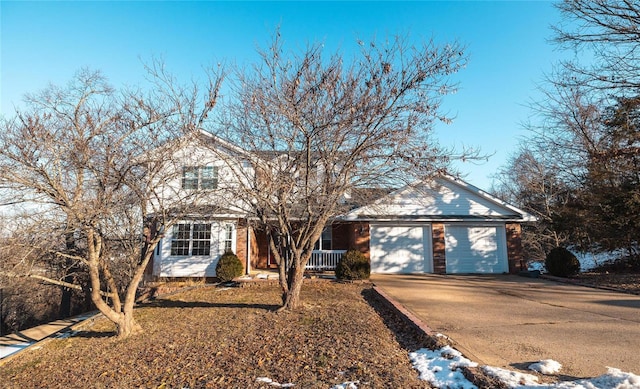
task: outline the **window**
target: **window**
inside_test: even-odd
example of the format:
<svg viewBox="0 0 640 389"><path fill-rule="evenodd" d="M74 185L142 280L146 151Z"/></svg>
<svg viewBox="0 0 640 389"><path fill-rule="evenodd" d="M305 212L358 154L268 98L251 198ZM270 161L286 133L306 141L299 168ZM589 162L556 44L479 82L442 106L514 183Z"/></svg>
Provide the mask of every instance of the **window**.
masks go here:
<svg viewBox="0 0 640 389"><path fill-rule="evenodd" d="M192 245L192 255L209 255L211 246L211 224L193 224Z"/></svg>
<svg viewBox="0 0 640 389"><path fill-rule="evenodd" d="M171 245L171 256L186 256L190 255L205 256L210 255L211 245L211 224L197 224L177 224L173 226L173 231Z"/></svg>
<svg viewBox="0 0 640 389"><path fill-rule="evenodd" d="M190 233L191 224L178 224L173 226L173 232L171 246L171 255L184 256L189 255Z"/></svg>
<svg viewBox="0 0 640 389"><path fill-rule="evenodd" d="M315 250L331 250L332 248L332 228L333 227L329 226L324 228L322 232L321 237L316 243L314 247Z"/></svg>
<svg viewBox="0 0 640 389"><path fill-rule="evenodd" d="M233 225L229 224L226 224L224 230L224 238L223 240L225 253L233 251Z"/></svg>
<svg viewBox="0 0 640 389"><path fill-rule="evenodd" d="M217 167L211 166L183 166L182 188L194 190L197 189L213 189L217 188L218 178L218 174Z"/></svg>
<svg viewBox="0 0 640 389"><path fill-rule="evenodd" d="M200 185L201 189L215 189L217 186L217 168L210 166L200 167Z"/></svg>

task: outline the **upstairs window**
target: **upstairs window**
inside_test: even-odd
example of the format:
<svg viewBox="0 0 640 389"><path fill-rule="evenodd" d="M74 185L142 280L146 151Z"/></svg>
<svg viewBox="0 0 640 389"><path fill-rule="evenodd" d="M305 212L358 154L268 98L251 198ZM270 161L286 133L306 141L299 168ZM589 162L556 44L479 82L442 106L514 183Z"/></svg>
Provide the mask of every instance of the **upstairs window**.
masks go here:
<svg viewBox="0 0 640 389"><path fill-rule="evenodd" d="M217 167L211 166L183 166L182 187L184 189L188 189L192 190L201 189L216 189L218 184L218 171Z"/></svg>
<svg viewBox="0 0 640 389"><path fill-rule="evenodd" d="M171 245L171 256L187 256L191 255L198 256L206 256L210 255L211 247L211 224L193 224L188 223L184 224L177 224L173 226L173 231Z"/></svg>

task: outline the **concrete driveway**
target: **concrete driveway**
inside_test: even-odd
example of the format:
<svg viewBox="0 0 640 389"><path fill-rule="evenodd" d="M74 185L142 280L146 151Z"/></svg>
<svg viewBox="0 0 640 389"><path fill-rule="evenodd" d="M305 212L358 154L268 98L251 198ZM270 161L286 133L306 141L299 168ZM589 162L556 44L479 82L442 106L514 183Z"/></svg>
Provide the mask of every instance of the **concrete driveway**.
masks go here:
<svg viewBox="0 0 640 389"><path fill-rule="evenodd" d="M434 331L447 335L456 343L456 348L472 360L491 366L525 370L530 363L545 359L552 359L561 363L564 369L559 373L567 378L582 378L604 374L609 366L636 374L640 374L640 296L631 295L559 283L551 281L507 275L488 276L426 275L375 275L371 277L373 283L399 302Z"/></svg>

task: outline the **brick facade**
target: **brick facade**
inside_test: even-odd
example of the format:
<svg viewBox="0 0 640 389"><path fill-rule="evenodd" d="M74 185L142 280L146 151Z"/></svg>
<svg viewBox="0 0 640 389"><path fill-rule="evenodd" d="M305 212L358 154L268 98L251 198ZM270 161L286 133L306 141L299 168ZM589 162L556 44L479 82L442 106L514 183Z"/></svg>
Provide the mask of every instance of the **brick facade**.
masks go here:
<svg viewBox="0 0 640 389"><path fill-rule="evenodd" d="M370 230L368 222L355 222L351 223L337 223L332 228L332 248L336 250L344 250L355 249L361 252L368 258L370 257ZM507 223L506 228L506 236L509 273L516 274L522 269L523 263L521 235L521 225L517 223ZM432 245L433 273L438 274L446 274L446 253L444 223L433 223L431 228L432 234ZM268 266L267 238L265 232L252 233L251 249L252 269L264 269L277 267L271 258L272 264ZM246 226L241 222L238 227L237 245L238 249L237 256L246 264Z"/></svg>
<svg viewBox="0 0 640 389"><path fill-rule="evenodd" d="M332 249L336 250L348 248L352 239L353 231L352 226L349 224L337 223L332 226Z"/></svg>
<svg viewBox="0 0 640 389"><path fill-rule="evenodd" d="M247 225L245 220L239 220L236 231L236 251L235 253L238 257L243 265L244 272L246 272L247 247Z"/></svg>
<svg viewBox="0 0 640 389"><path fill-rule="evenodd" d="M354 249L359 251L364 254L366 258L370 258L370 230L368 222L361 222L357 223L353 223L349 224L351 231L350 236L351 238L347 249Z"/></svg>
<svg viewBox="0 0 640 389"><path fill-rule="evenodd" d="M260 248L258 237L253 227L247 225L247 220L240 219L237 226L236 245L236 254L241 261L246 272L247 254L247 239L250 239L249 246L251 263L250 264L250 269L260 268L259 258ZM266 250L266 239L264 245L264 250ZM266 261L262 268L266 267ZM249 234L247 234L247 230L249 230Z"/></svg>
<svg viewBox="0 0 640 389"><path fill-rule="evenodd" d="M360 251L369 259L369 249L370 235L368 222L357 222L353 223L337 223L332 226L332 250L347 250L354 249ZM270 265L269 260L268 240L265 231L252 231L251 248L251 265L252 269L265 269L277 267L272 255ZM241 222L238 227L237 246L237 256L246 263L246 228Z"/></svg>
<svg viewBox="0 0 640 389"><path fill-rule="evenodd" d="M526 270L526 265L523 261L521 233L521 225L517 223L506 224L506 232L507 250L509 269L509 273L516 274L522 270Z"/></svg>
<svg viewBox="0 0 640 389"><path fill-rule="evenodd" d="M433 270L435 274L445 274L446 272L445 240L444 225L442 224L432 224L432 237L433 259Z"/></svg>

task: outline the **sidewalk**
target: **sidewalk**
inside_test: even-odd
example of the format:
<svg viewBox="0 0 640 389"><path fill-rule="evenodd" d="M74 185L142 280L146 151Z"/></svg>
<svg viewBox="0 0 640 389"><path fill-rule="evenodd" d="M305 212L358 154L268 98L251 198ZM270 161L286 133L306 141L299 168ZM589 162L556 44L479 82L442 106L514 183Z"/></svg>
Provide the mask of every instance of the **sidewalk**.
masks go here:
<svg viewBox="0 0 640 389"><path fill-rule="evenodd" d="M64 331L81 322L95 315L97 312L90 312L88 313L65 319L59 320L21 331L17 333L7 335L0 338L0 360L37 343L38 342Z"/></svg>

